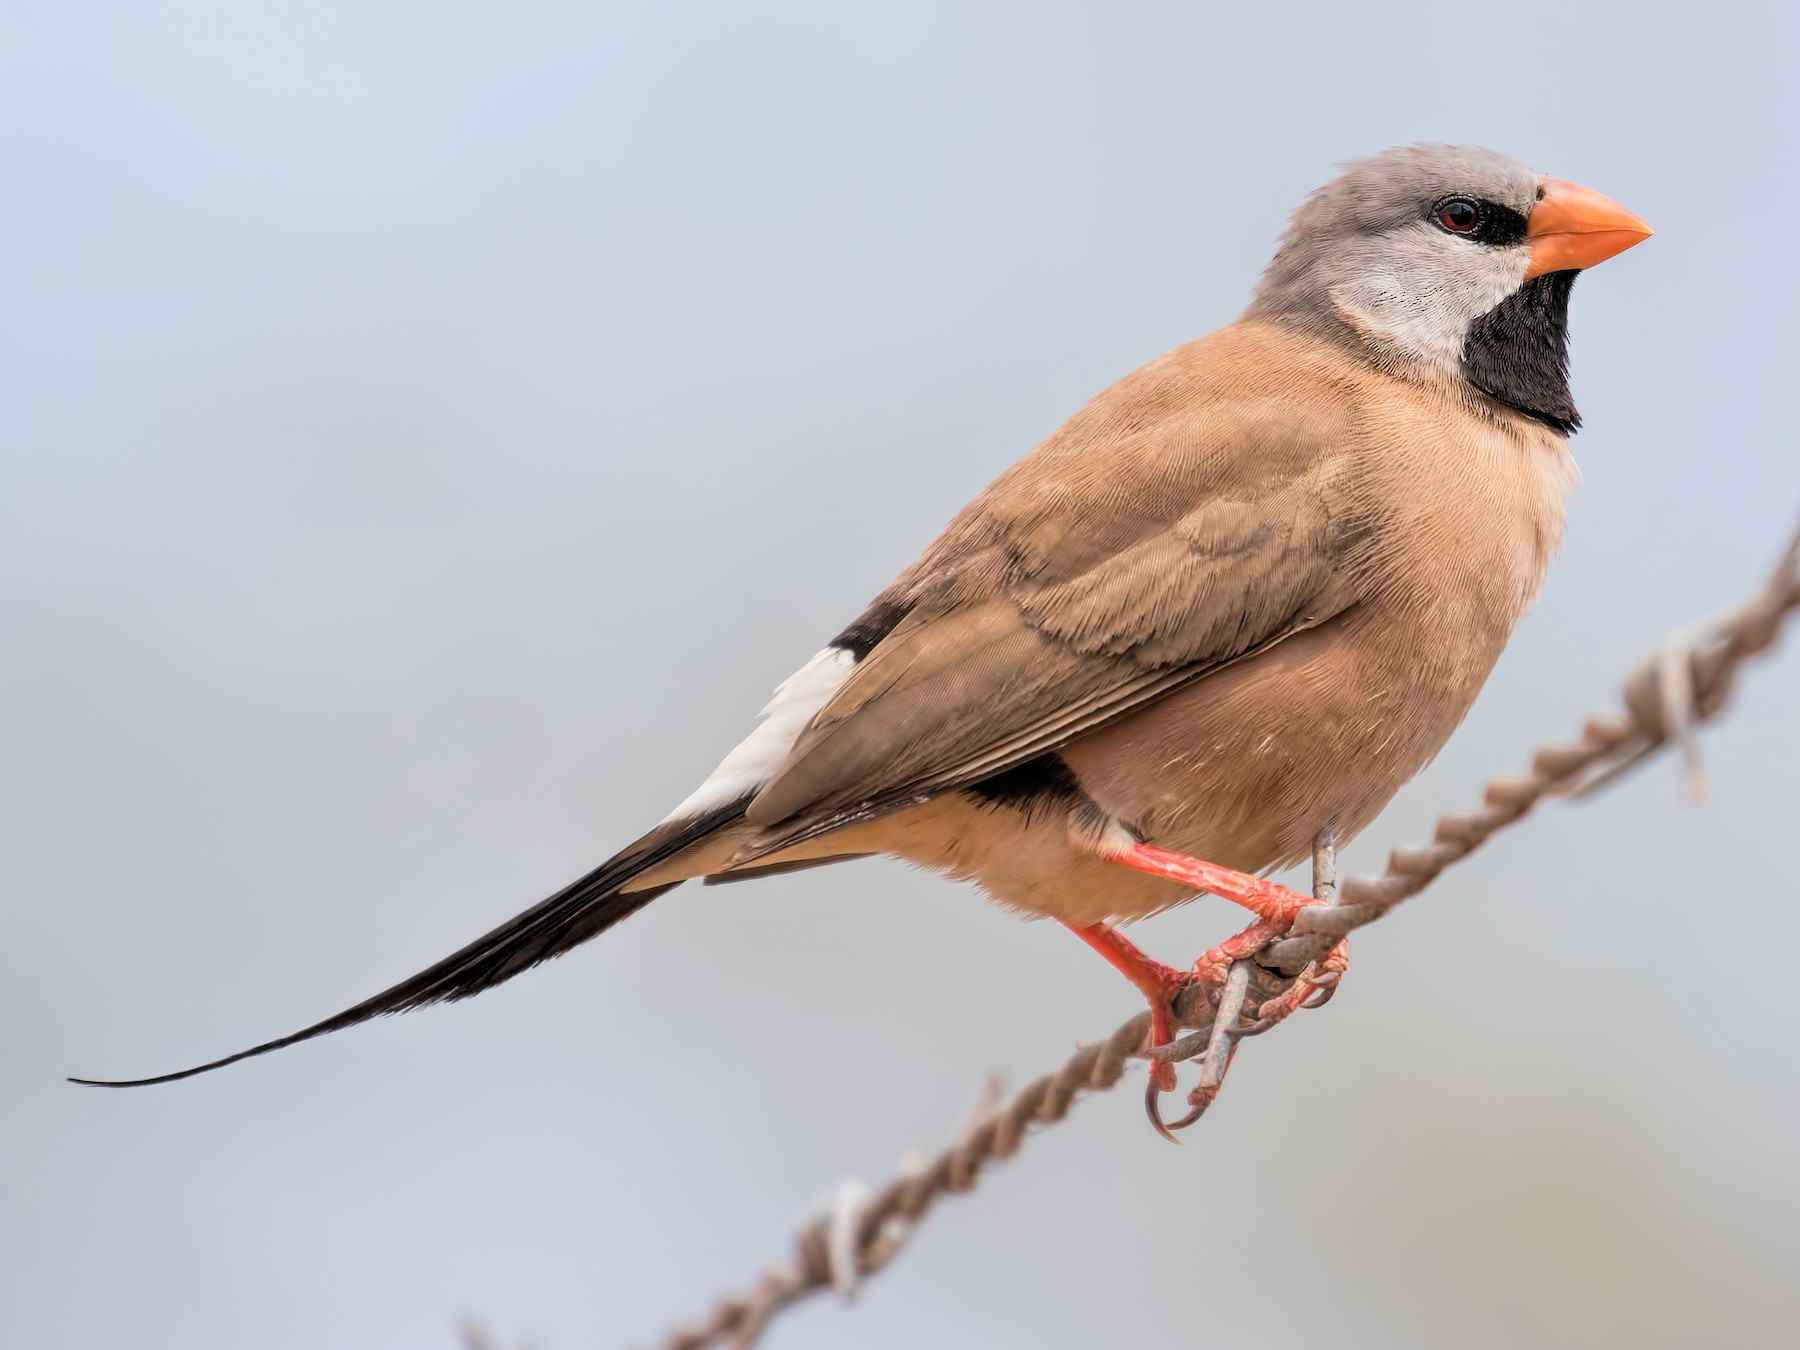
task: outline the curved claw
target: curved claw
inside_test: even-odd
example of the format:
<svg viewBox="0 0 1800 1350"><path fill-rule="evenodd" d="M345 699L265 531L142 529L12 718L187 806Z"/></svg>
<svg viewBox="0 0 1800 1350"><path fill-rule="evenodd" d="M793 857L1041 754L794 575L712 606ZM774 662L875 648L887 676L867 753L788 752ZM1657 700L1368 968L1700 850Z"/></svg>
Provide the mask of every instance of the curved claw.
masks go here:
<svg viewBox="0 0 1800 1350"><path fill-rule="evenodd" d="M1197 1088L1195 1093L1190 1099L1190 1111L1178 1120L1167 1124L1167 1130L1182 1130L1190 1127L1199 1121L1215 1100L1217 1093L1216 1089L1203 1095Z"/></svg>
<svg viewBox="0 0 1800 1350"><path fill-rule="evenodd" d="M1145 1100L1146 1113L1153 1128L1160 1137L1173 1144L1179 1145L1183 1142L1172 1133L1170 1125L1165 1122L1160 1111L1160 1098L1162 1091L1153 1073L1146 1087ZM1185 1117L1175 1124L1174 1129L1184 1128L1192 1121Z"/></svg>
<svg viewBox="0 0 1800 1350"><path fill-rule="evenodd" d="M1299 1006L1303 1009L1311 1010L1324 1007L1334 997L1338 987L1338 981L1334 979L1327 983L1323 983L1317 986Z"/></svg>

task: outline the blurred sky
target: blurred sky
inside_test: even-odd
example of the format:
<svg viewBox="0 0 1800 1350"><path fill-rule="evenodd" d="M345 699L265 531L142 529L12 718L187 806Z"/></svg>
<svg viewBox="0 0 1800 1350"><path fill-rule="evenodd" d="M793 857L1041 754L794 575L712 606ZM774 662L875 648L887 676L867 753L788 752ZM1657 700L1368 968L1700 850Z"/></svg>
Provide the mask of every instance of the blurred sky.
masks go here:
<svg viewBox="0 0 1800 1350"><path fill-rule="evenodd" d="M1562 560L1463 731L1345 859L1359 873L1601 705L1641 650L1753 585L1800 508L1794 425L1797 21L1779 5L712 4L7 2L0 8L0 156L11 184L0 273L0 915L0 1344L89 1348L449 1347L460 1314L550 1350L642 1342L776 1256L820 1193L952 1134L990 1070L1024 1079L1137 1010L1130 988L1054 926L1018 924L964 889L881 862L668 897L605 939L477 1001L377 1024L174 1087L106 1094L60 1078L164 1071L302 1026L416 970L585 869L667 811L744 731L771 687L849 619L975 489L1112 378L1238 313L1288 211L1344 159L1420 138L1487 143L1619 198L1659 237L1582 280L1573 309L1582 481ZM1553 807L1357 942L1338 1001L1246 1050L1221 1104L1181 1151L1151 1136L1132 1088L1085 1104L970 1198L950 1201L853 1311L810 1305L771 1336L781 1349L939 1345L1770 1346L1787 1342L1800 1224L1792 809L1800 788L1800 655L1789 643L1708 741L1713 801L1687 807L1666 763L1587 805ZM1153 952L1183 961L1234 925L1215 903L1137 928Z"/></svg>

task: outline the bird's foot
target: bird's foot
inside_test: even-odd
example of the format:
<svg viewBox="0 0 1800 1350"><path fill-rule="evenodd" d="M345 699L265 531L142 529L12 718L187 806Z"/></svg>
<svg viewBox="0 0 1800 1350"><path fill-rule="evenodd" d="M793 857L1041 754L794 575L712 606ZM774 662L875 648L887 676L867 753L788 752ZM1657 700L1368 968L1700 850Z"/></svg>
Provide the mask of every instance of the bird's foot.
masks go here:
<svg viewBox="0 0 1800 1350"><path fill-rule="evenodd" d="M1219 983L1234 962L1249 958L1294 927L1294 918L1302 909L1324 903L1265 880L1149 844L1132 844L1112 855L1117 863L1220 895L1256 914L1256 922L1203 955L1192 967L1204 980ZM1285 992L1264 1002L1244 1035L1266 1030L1304 1008L1322 1008L1330 1001L1350 962L1350 950L1341 940L1323 958L1313 962Z"/></svg>
<svg viewBox="0 0 1800 1350"><path fill-rule="evenodd" d="M1174 1132L1188 1128L1199 1121L1217 1098L1222 1087L1225 1075L1236 1053L1237 1036L1229 1036L1217 1074L1204 1074L1201 1080L1190 1092L1187 1099L1189 1111L1177 1120L1164 1122L1160 1120L1160 1111L1154 1121L1160 1134L1174 1142Z"/></svg>
<svg viewBox="0 0 1800 1350"><path fill-rule="evenodd" d="M1173 1141L1175 1131L1196 1124L1217 1097L1241 1036L1265 1031L1303 1007L1321 1007L1333 994L1347 966L1347 945L1340 940L1325 957L1308 967L1284 993L1263 1002L1249 1022L1240 1022L1248 966L1232 982L1232 968L1255 957L1266 945L1290 933L1296 914L1321 901L1259 878L1135 840L1106 851L1110 860L1229 900L1255 913L1256 921L1198 958L1190 972L1180 971L1151 959L1106 924L1072 929L1144 992L1152 1007L1151 1050L1171 1043L1176 1001L1190 984L1200 983L1216 1013L1199 1083L1188 1096L1189 1112L1175 1122L1162 1119L1159 1097L1175 1088L1173 1061L1153 1057L1146 1093L1146 1111L1156 1132Z"/></svg>
<svg viewBox="0 0 1800 1350"><path fill-rule="evenodd" d="M1106 856L1123 865L1215 894L1254 912L1258 921L1199 958L1194 969L1201 978L1217 985L1234 961L1254 957L1266 944L1288 934L1299 911L1325 902L1266 880L1134 840L1110 850ZM1346 942L1340 941L1320 960L1310 965L1286 992L1261 1004L1253 1028L1263 1031L1303 1007L1320 1007L1330 999L1348 965Z"/></svg>
<svg viewBox="0 0 1800 1350"><path fill-rule="evenodd" d="M1244 1035L1260 1034L1303 1008L1312 1009L1322 1007L1333 997L1348 966L1347 938L1335 944L1323 958L1309 966L1285 992L1266 1001L1258 1008L1256 1020L1243 1030Z"/></svg>
<svg viewBox="0 0 1800 1350"><path fill-rule="evenodd" d="M1215 1021L1202 1065L1201 1079L1188 1095L1188 1113L1174 1121L1162 1121L1154 1094L1147 1103L1153 1124L1165 1138L1198 1122L1217 1098L1242 1037L1262 1033L1300 1009L1324 1006L1333 994L1347 966L1347 942L1340 940L1323 959L1308 966L1285 992L1267 1000L1257 1008L1255 1019L1246 1023L1241 1018L1250 968L1244 966L1234 987L1231 974L1234 967L1251 960L1269 942L1283 935L1286 927L1259 920L1197 958L1191 978L1204 986L1215 1011Z"/></svg>
<svg viewBox="0 0 1800 1350"><path fill-rule="evenodd" d="M1111 926L1105 923L1083 926L1064 924L1132 982L1149 1002L1151 1022L1147 1048L1155 1049L1172 1043L1176 1002L1190 985L1205 978L1197 971L1183 971L1149 957ZM1176 1071L1173 1061L1151 1058L1145 1098L1146 1111L1156 1132L1173 1141L1174 1137L1160 1112L1160 1096L1176 1088ZM1218 995L1216 989L1208 988L1208 997L1216 1006Z"/></svg>
<svg viewBox="0 0 1800 1350"><path fill-rule="evenodd" d="M1156 1133L1176 1143L1174 1132L1196 1123L1216 1099L1242 1034L1289 1015L1328 982L1322 974L1316 982L1297 981L1292 1006L1272 1016L1288 995L1265 1001L1252 1028L1240 1027L1247 969L1233 988L1230 976L1233 965L1247 960L1284 931L1273 924L1260 920L1203 954L1189 971L1177 969L1148 956L1110 925L1066 926L1134 983L1150 1005L1151 1023L1147 1046L1151 1051L1173 1044L1177 1002L1189 987L1199 984L1214 1012L1214 1030L1209 1038L1200 1081L1187 1097L1189 1111L1174 1122L1163 1118L1160 1098L1177 1087L1175 1060L1152 1056L1145 1093L1145 1111Z"/></svg>
<svg viewBox="0 0 1800 1350"><path fill-rule="evenodd" d="M1186 1129L1199 1121L1218 1096L1244 1030L1239 1025L1250 971L1246 963L1233 980L1233 969L1253 958L1267 943L1282 935L1286 926L1260 919L1201 955L1195 962L1191 978L1203 985L1216 1013L1202 1063L1200 1080L1187 1096L1189 1111L1176 1121L1164 1122L1154 1102L1150 1103L1152 1122L1164 1137L1173 1139L1173 1131Z"/></svg>

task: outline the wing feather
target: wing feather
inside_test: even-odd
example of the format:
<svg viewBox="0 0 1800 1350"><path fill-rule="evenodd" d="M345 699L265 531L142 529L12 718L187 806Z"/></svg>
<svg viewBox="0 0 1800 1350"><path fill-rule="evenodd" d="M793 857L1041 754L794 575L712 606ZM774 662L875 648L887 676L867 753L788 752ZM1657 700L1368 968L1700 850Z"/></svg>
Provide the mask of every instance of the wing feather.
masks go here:
<svg viewBox="0 0 1800 1350"><path fill-rule="evenodd" d="M1348 412L1335 400L1276 398L1252 377L1232 384L1205 355L1203 339L1126 378L990 487L875 604L906 616L866 654L750 804L745 818L781 846L1005 771L1168 692L1329 618L1359 598L1354 570L1345 564L1349 522L1334 515Z"/></svg>

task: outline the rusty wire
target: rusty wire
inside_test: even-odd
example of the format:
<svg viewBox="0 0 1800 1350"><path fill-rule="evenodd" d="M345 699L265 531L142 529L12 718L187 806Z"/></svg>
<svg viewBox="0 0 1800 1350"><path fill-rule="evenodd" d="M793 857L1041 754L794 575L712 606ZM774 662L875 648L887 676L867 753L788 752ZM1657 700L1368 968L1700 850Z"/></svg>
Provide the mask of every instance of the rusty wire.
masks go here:
<svg viewBox="0 0 1800 1350"><path fill-rule="evenodd" d="M1703 788L1694 729L1723 712L1740 666L1772 647L1787 617L1800 606L1800 530L1796 533L1766 584L1750 600L1673 636L1632 670L1623 685L1624 712L1591 716L1577 742L1549 744L1537 751L1528 774L1490 780L1479 809L1440 817L1430 846L1394 849L1382 876L1336 881L1329 842L1315 851L1315 894L1328 903L1301 911L1289 934L1258 952L1248 994L1251 1008L1283 991L1342 935L1377 920L1550 797L1585 797L1667 747L1679 746L1691 796ZM1031 1127L1063 1120L1079 1095L1112 1088L1131 1059L1145 1056L1151 1014L1143 1012L1127 1021L1102 1041L1084 1045L1066 1062L1001 1102L995 1087L954 1144L931 1157L913 1156L895 1179L873 1194L851 1184L798 1232L793 1258L769 1267L750 1290L721 1298L704 1321L678 1328L660 1344L660 1350L698 1350L717 1345L743 1350L756 1344L772 1317L803 1298L832 1288L845 1298L895 1257L938 1198L973 1190L985 1165L1013 1157ZM1213 1006L1201 985L1191 985L1175 1003L1177 1024L1195 1031L1157 1057L1200 1056L1212 1042Z"/></svg>

